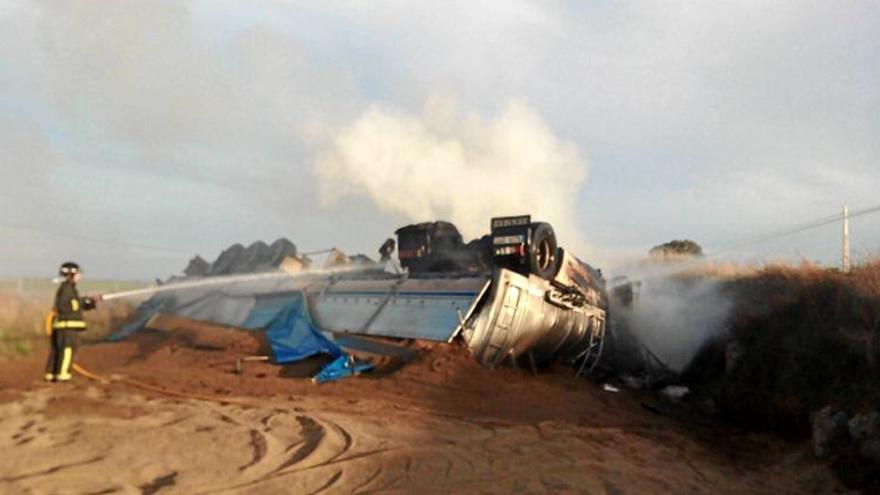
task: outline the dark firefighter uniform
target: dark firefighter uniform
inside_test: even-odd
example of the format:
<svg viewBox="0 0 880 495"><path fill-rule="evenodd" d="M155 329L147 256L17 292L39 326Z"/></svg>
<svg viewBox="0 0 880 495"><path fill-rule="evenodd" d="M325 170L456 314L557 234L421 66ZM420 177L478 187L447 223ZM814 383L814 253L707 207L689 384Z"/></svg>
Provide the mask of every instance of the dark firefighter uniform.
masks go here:
<svg viewBox="0 0 880 495"><path fill-rule="evenodd" d="M73 275L79 273L79 267L72 263L66 263L62 265L61 274L66 277L57 289L54 306L55 317L52 323L51 349L46 369L46 380L63 381L70 380L74 356L79 346L80 333L86 330L87 326L83 318L84 311L93 310L96 305L95 300L89 297L80 297L78 293Z"/></svg>

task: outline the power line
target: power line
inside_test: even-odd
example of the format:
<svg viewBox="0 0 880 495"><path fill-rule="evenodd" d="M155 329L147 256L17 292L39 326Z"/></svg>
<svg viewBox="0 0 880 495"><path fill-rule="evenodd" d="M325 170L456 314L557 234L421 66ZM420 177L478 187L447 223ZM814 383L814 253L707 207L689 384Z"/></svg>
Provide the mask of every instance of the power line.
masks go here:
<svg viewBox="0 0 880 495"><path fill-rule="evenodd" d="M779 231L748 240L731 244L712 251L707 256L714 256L720 253L726 252L792 235L798 233L818 228L827 225L839 222L843 220L843 214L836 214L828 217L824 217L790 229ZM880 211L880 205L853 211L848 214L850 219L857 217L866 215Z"/></svg>
<svg viewBox="0 0 880 495"><path fill-rule="evenodd" d="M86 235L43 230L21 225L7 224L0 224L0 228L34 233L58 238L77 239L101 243L109 245L139 249L143 250L176 254L190 255L192 253L178 249L161 246L128 242ZM706 256L712 256L788 236L838 222L843 220L843 214L837 214L820 218L794 228L775 232L751 239L730 244L710 252ZM880 212L880 205L859 210L855 210L849 213L850 219L874 213ZM332 248L300 254L307 255L323 254L332 251Z"/></svg>

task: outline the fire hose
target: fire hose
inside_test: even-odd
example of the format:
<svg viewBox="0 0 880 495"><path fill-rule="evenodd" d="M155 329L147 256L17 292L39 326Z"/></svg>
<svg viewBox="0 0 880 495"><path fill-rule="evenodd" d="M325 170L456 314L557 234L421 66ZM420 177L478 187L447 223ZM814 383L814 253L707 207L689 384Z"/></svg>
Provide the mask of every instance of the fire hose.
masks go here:
<svg viewBox="0 0 880 495"><path fill-rule="evenodd" d="M233 404L245 407L259 407L244 401L228 398L223 398L202 394L184 392L166 389L159 386L153 385L126 377L110 378L92 372L75 362L72 366L72 370L88 379L101 383L105 383L109 381L114 381L144 390L172 397L190 399L213 402L220 404Z"/></svg>
<svg viewBox="0 0 880 495"><path fill-rule="evenodd" d="M203 394L181 392L167 389L128 378L122 377L114 380L137 388L172 397L208 401L224 404L234 404L249 407L256 407L245 402L227 398L225 399ZM72 363L72 370L88 379L101 383L105 383L111 380L89 370L76 363ZM52 338L53 324L57 312L53 309L46 317L44 323L44 329L47 337Z"/></svg>

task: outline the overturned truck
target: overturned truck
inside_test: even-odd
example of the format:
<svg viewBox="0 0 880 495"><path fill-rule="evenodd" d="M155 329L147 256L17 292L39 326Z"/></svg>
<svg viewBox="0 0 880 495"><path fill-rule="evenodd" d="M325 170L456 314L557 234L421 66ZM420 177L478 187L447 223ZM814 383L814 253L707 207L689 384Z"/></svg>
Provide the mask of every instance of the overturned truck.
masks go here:
<svg viewBox="0 0 880 495"><path fill-rule="evenodd" d="M530 216L492 218L490 234L466 244L454 225L445 221L409 225L396 231L399 269L390 269L394 240L387 241L379 251L386 263L320 270L304 270L289 277L260 278L227 284L222 289L178 291L157 295L145 305L153 311L247 328L263 328L291 298L301 298L314 325L329 336L361 335L446 342L462 341L479 362L491 368L506 363L535 365L559 358L576 365L579 374L593 370L601 355L608 322L608 299L602 274L557 245L555 233L549 223L533 222Z"/></svg>
<svg viewBox="0 0 880 495"><path fill-rule="evenodd" d="M470 302L466 313L458 314L458 322L448 340L461 338L478 361L493 368L508 360L515 362L525 356L533 363L546 361L558 357L574 362L579 361L581 370L588 370L595 366L601 353L606 329L608 302L601 272L582 262L557 244L555 233L549 224L531 221L530 216L492 218L490 235L465 245L454 225L444 222L413 225L397 230L400 265L408 270L410 284L427 283L435 287L447 283L469 288L476 295ZM444 282L443 276L462 277ZM431 294L431 298L442 297L439 291Z"/></svg>

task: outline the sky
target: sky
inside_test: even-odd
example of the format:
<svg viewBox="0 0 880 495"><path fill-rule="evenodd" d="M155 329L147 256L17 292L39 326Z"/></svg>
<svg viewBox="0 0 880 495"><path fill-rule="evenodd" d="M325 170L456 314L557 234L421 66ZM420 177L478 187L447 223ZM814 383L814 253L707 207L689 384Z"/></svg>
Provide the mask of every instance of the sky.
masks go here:
<svg viewBox="0 0 880 495"><path fill-rule="evenodd" d="M489 216L527 213L552 223L562 241L597 266L613 266L642 255L654 245L676 238L693 238L708 251L837 214L845 203L855 210L880 205L880 3L859 1L694 2L662 1L286 1L81 1L0 0L0 276L52 276L62 260L77 260L94 277L151 279L179 273L195 253L211 260L231 244L288 237L304 252L331 247L372 255L399 225L442 218L456 222L468 238L488 231ZM840 225L829 226L726 253L739 260L791 259L834 265L840 258ZM852 220L853 250L858 260L880 253L880 213Z"/></svg>

